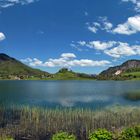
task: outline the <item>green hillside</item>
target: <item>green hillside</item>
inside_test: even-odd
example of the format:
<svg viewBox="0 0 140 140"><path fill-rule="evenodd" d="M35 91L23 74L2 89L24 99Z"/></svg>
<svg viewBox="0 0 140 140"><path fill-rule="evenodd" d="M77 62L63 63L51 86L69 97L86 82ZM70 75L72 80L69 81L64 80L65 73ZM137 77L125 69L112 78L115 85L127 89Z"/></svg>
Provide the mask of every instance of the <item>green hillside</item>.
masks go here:
<svg viewBox="0 0 140 140"><path fill-rule="evenodd" d="M127 72L122 75L126 76L133 76L140 77L140 72Z"/></svg>
<svg viewBox="0 0 140 140"><path fill-rule="evenodd" d="M49 76L49 73L41 71L42 70L34 69L32 68L23 64L19 61L13 58L12 58L5 54L0 54L0 79L25 79L40 78L44 78Z"/></svg>
<svg viewBox="0 0 140 140"><path fill-rule="evenodd" d="M138 79L136 80L140 80L140 71L133 71L131 72L125 72L121 75L124 77L132 80Z"/></svg>
<svg viewBox="0 0 140 140"><path fill-rule="evenodd" d="M94 80L95 78L95 77L91 75L80 73L76 73L72 71L67 69L68 68L63 68L61 69L57 72L57 73L53 75L53 79L56 80L87 80L85 79L91 80L89 79Z"/></svg>
<svg viewBox="0 0 140 140"><path fill-rule="evenodd" d="M34 69L28 66L13 58L5 54L0 54L0 79L4 79L19 80L52 80L74 80L91 79L95 79L95 77L91 75L79 73L76 73L72 71L67 69L68 68L63 68L56 73L54 74L50 74L46 72L36 69Z"/></svg>

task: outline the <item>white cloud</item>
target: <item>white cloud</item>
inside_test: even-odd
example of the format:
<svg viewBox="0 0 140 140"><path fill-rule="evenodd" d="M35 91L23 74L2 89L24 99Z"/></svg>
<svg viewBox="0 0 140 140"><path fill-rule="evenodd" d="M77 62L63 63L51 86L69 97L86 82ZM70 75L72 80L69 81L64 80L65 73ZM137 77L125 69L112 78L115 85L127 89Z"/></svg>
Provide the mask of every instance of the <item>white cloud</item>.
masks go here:
<svg viewBox="0 0 140 140"><path fill-rule="evenodd" d="M122 0L122 2L130 2L134 4L135 5L135 9L134 7L135 11L140 12L140 0Z"/></svg>
<svg viewBox="0 0 140 140"><path fill-rule="evenodd" d="M112 30L113 25L108 19L107 17L99 17L99 19L102 25L102 28L101 29L106 31L109 32L110 32L111 28Z"/></svg>
<svg viewBox="0 0 140 140"><path fill-rule="evenodd" d="M7 37L5 37L4 33L0 32L0 41L2 41Z"/></svg>
<svg viewBox="0 0 140 140"><path fill-rule="evenodd" d="M23 5L32 3L37 1L39 0L1 0L0 2L0 6L1 8L5 8L13 6L17 4L19 4Z"/></svg>
<svg viewBox="0 0 140 140"><path fill-rule="evenodd" d="M100 23L96 22L93 22L93 25L97 27L101 27Z"/></svg>
<svg viewBox="0 0 140 140"><path fill-rule="evenodd" d="M118 58L128 56L140 55L140 45L131 45L127 43L123 42L115 41L101 42L103 41L92 41L88 42L82 41L85 42L85 45L83 46L100 51L103 53L105 53L105 54L115 58ZM81 45L82 47L82 44Z"/></svg>
<svg viewBox="0 0 140 140"><path fill-rule="evenodd" d="M114 47L115 43L116 44L118 43L114 41L103 42L98 40L94 41L88 41L90 42L82 41L78 41L78 42L74 44L74 41L72 45L73 46L75 46L79 48L85 46L83 47L87 47L93 49L100 50L104 50L109 48Z"/></svg>
<svg viewBox="0 0 140 140"><path fill-rule="evenodd" d="M86 42L84 41L78 41L77 43L82 46L85 46L86 44Z"/></svg>
<svg viewBox="0 0 140 140"><path fill-rule="evenodd" d="M140 46L134 47L136 46L131 46L127 43L124 43L120 42L118 46L109 50L105 50L104 53L108 55L113 57L118 58L126 56L140 55L139 50L140 52Z"/></svg>
<svg viewBox="0 0 140 140"><path fill-rule="evenodd" d="M99 17L100 23L96 22L92 23L92 27L88 22L87 26L88 24L88 29L94 33L98 33L96 32L100 29L101 30L103 30L110 33L116 34L120 34L129 35L134 34L140 32L140 15L135 15L137 16L129 17L126 22L119 24L115 27L113 29L113 25L112 23L108 21L107 17Z"/></svg>
<svg viewBox="0 0 140 140"><path fill-rule="evenodd" d="M129 35L139 32L140 32L140 15L137 15L133 17L129 17L127 21L125 23L121 24L120 24L114 29L113 30L114 33L122 34Z"/></svg>
<svg viewBox="0 0 140 140"><path fill-rule="evenodd" d="M101 25L99 24L101 23L95 22L91 23L86 23L88 30L94 33L98 33L97 32Z"/></svg>
<svg viewBox="0 0 140 140"><path fill-rule="evenodd" d="M109 31L112 29L113 25L112 23L108 22L104 22L104 30Z"/></svg>
<svg viewBox="0 0 140 140"><path fill-rule="evenodd" d="M98 41L92 41L86 44L88 45L85 46L99 50L105 50L105 49L113 47L116 43L115 41L104 42Z"/></svg>
<svg viewBox="0 0 140 140"><path fill-rule="evenodd" d="M34 58L30 63L31 66L43 66L43 62L36 58Z"/></svg>
<svg viewBox="0 0 140 140"><path fill-rule="evenodd" d="M61 57L65 59L69 59L76 58L75 54L71 53L65 53L61 54Z"/></svg>
<svg viewBox="0 0 140 140"><path fill-rule="evenodd" d="M99 22L87 23L88 27L88 30L94 33L98 33L97 32L99 29L101 30L104 30L108 32L110 32L113 27L113 24L110 22L109 21L107 17L99 17Z"/></svg>
<svg viewBox="0 0 140 140"><path fill-rule="evenodd" d="M135 32L137 31L133 29L127 24L129 23L125 23L123 24L119 24L113 31L113 33L122 34L129 35L137 33Z"/></svg>
<svg viewBox="0 0 140 140"><path fill-rule="evenodd" d="M134 34L138 32L140 32L140 15L135 15L137 16L129 17L127 21L123 23L118 25L118 26L111 31L114 33L129 35ZM140 0L122 0L122 2L130 2L134 4L135 6L135 10L138 12L140 12Z"/></svg>
<svg viewBox="0 0 140 140"><path fill-rule="evenodd" d="M97 67L104 66L110 64L110 62L106 60L100 60L100 61L85 59L81 59L79 60L74 58L76 58L75 54L71 53L64 53L60 55L62 56L61 57L57 59L53 59L51 58L47 61L46 62L42 62L42 61L36 58L32 59L31 58L23 59L21 61L30 65L31 66L36 66L51 67L78 67L76 66L85 67Z"/></svg>
<svg viewBox="0 0 140 140"><path fill-rule="evenodd" d="M94 33L97 33L98 30L99 29L94 26L88 26L88 30Z"/></svg>
<svg viewBox="0 0 140 140"><path fill-rule="evenodd" d="M81 60L76 59L70 60L66 60L62 58L58 58L60 59L49 59L49 61L45 63L45 66L52 67L76 67L78 66L83 67L87 67L100 66L104 66L108 64L110 64L110 62L106 60L97 61L86 59L79 59Z"/></svg>
<svg viewBox="0 0 140 140"><path fill-rule="evenodd" d="M27 59L22 59L20 60L24 63L29 63L31 67L32 66L43 66L43 62L36 58L30 59L32 58L25 58Z"/></svg>

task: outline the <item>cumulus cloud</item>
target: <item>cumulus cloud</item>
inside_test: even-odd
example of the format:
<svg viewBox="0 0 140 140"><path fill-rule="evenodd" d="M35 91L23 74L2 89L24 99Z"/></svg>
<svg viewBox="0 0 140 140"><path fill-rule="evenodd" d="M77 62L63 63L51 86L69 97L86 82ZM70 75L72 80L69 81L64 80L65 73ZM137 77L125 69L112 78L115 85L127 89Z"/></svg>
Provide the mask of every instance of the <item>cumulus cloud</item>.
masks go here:
<svg viewBox="0 0 140 140"><path fill-rule="evenodd" d="M96 22L93 23L93 26L89 26L89 22L88 25L88 29L94 33L98 33L96 32L100 29L101 30L103 30L110 33L116 34L120 34L129 35L134 34L140 32L140 15L136 15L132 17L129 17L126 22L119 24L115 27L114 28L112 23L108 21L107 17L101 17L99 18L101 22L100 23Z"/></svg>
<svg viewBox="0 0 140 140"><path fill-rule="evenodd" d="M1 0L0 2L0 6L1 8L5 8L13 6L17 4L19 4L23 5L32 3L37 1L39 0Z"/></svg>
<svg viewBox="0 0 140 140"><path fill-rule="evenodd" d="M100 60L100 61L85 59L76 59L76 58L75 54L71 53L63 53L60 58L54 59L50 58L48 61L44 62L36 58L33 59L29 58L20 60L25 63L30 65L31 66L36 66L51 67L79 67L77 66L84 67L98 67L107 65L111 63L112 62L110 62L106 60Z"/></svg>
<svg viewBox="0 0 140 140"><path fill-rule="evenodd" d="M117 58L128 56L140 55L140 45L131 45L127 43L118 41L111 41L105 42L97 40L98 41L90 41L88 42L84 41L80 41L82 42L84 42L85 45L84 46L89 48L97 50L103 52L103 53L112 57ZM81 47L83 47L83 43L81 45Z"/></svg>
<svg viewBox="0 0 140 140"><path fill-rule="evenodd" d="M131 46L127 43L124 43L120 42L118 46L109 50L105 50L104 53L108 55L113 57L118 58L126 56L140 55L140 46L137 46L133 45L135 46Z"/></svg>
<svg viewBox="0 0 140 140"><path fill-rule="evenodd" d="M4 33L0 32L0 41L2 41L7 37L5 37Z"/></svg>
<svg viewBox="0 0 140 140"><path fill-rule="evenodd" d="M61 57L65 59L67 59L76 58L75 54L71 53L65 53L61 54Z"/></svg>
<svg viewBox="0 0 140 140"><path fill-rule="evenodd" d="M139 32L140 32L140 15L137 15L133 17L129 17L127 21L124 23L120 24L115 28L113 30L114 33L122 34L129 35Z"/></svg>
<svg viewBox="0 0 140 140"><path fill-rule="evenodd" d="M90 67L97 66L95 67L100 66L104 66L108 64L110 64L110 62L105 60L100 61L96 61L87 59L83 59L77 60L78 59L70 60L65 60L62 58L58 58L60 59L49 59L49 61L45 63L45 66L52 67L78 67L76 66L85 67Z"/></svg>
<svg viewBox="0 0 140 140"><path fill-rule="evenodd" d="M93 48L99 50L104 50L112 47L117 43L114 41L105 42L97 41L91 41L85 45L88 46L86 47Z"/></svg>

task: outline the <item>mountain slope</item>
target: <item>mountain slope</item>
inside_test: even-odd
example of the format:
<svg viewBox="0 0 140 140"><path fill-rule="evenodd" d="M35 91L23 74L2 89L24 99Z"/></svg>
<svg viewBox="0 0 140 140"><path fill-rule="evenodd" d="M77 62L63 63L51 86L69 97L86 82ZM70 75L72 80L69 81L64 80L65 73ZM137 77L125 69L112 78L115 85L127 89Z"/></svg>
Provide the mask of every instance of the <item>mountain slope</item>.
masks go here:
<svg viewBox="0 0 140 140"><path fill-rule="evenodd" d="M1 52L0 57L0 79L22 79L35 78L33 77L39 78L46 77L50 74L49 73L41 71L41 70L30 68L32 67L27 66L19 61L5 54L2 54Z"/></svg>
<svg viewBox="0 0 140 140"><path fill-rule="evenodd" d="M114 78L123 78L121 79L125 78L128 79L126 78L130 79L128 78L136 78L138 77L139 79L140 67L140 60L129 60L123 63L123 64L119 66L111 67L104 71L99 74L99 78L107 79Z"/></svg>

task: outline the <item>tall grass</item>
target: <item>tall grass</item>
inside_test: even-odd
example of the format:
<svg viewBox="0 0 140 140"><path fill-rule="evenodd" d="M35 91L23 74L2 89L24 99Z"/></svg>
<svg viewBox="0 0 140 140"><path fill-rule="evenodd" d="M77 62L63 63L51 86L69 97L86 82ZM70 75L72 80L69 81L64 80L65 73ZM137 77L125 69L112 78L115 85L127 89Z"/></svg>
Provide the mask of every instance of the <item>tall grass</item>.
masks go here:
<svg viewBox="0 0 140 140"><path fill-rule="evenodd" d="M135 125L140 124L140 108L136 107L114 107L111 109L107 109L99 111L94 111L90 109L62 109L58 108L54 109L45 109L34 107L35 108L25 107L13 107L9 108L0 108L0 135L7 135L16 138L23 138L25 137L29 139L38 140L49 140L54 133L61 131L66 131L66 132L75 134L79 140L86 140L88 136L88 133L95 130L99 128L105 128L111 131L115 131L123 128L124 127L132 126Z"/></svg>

